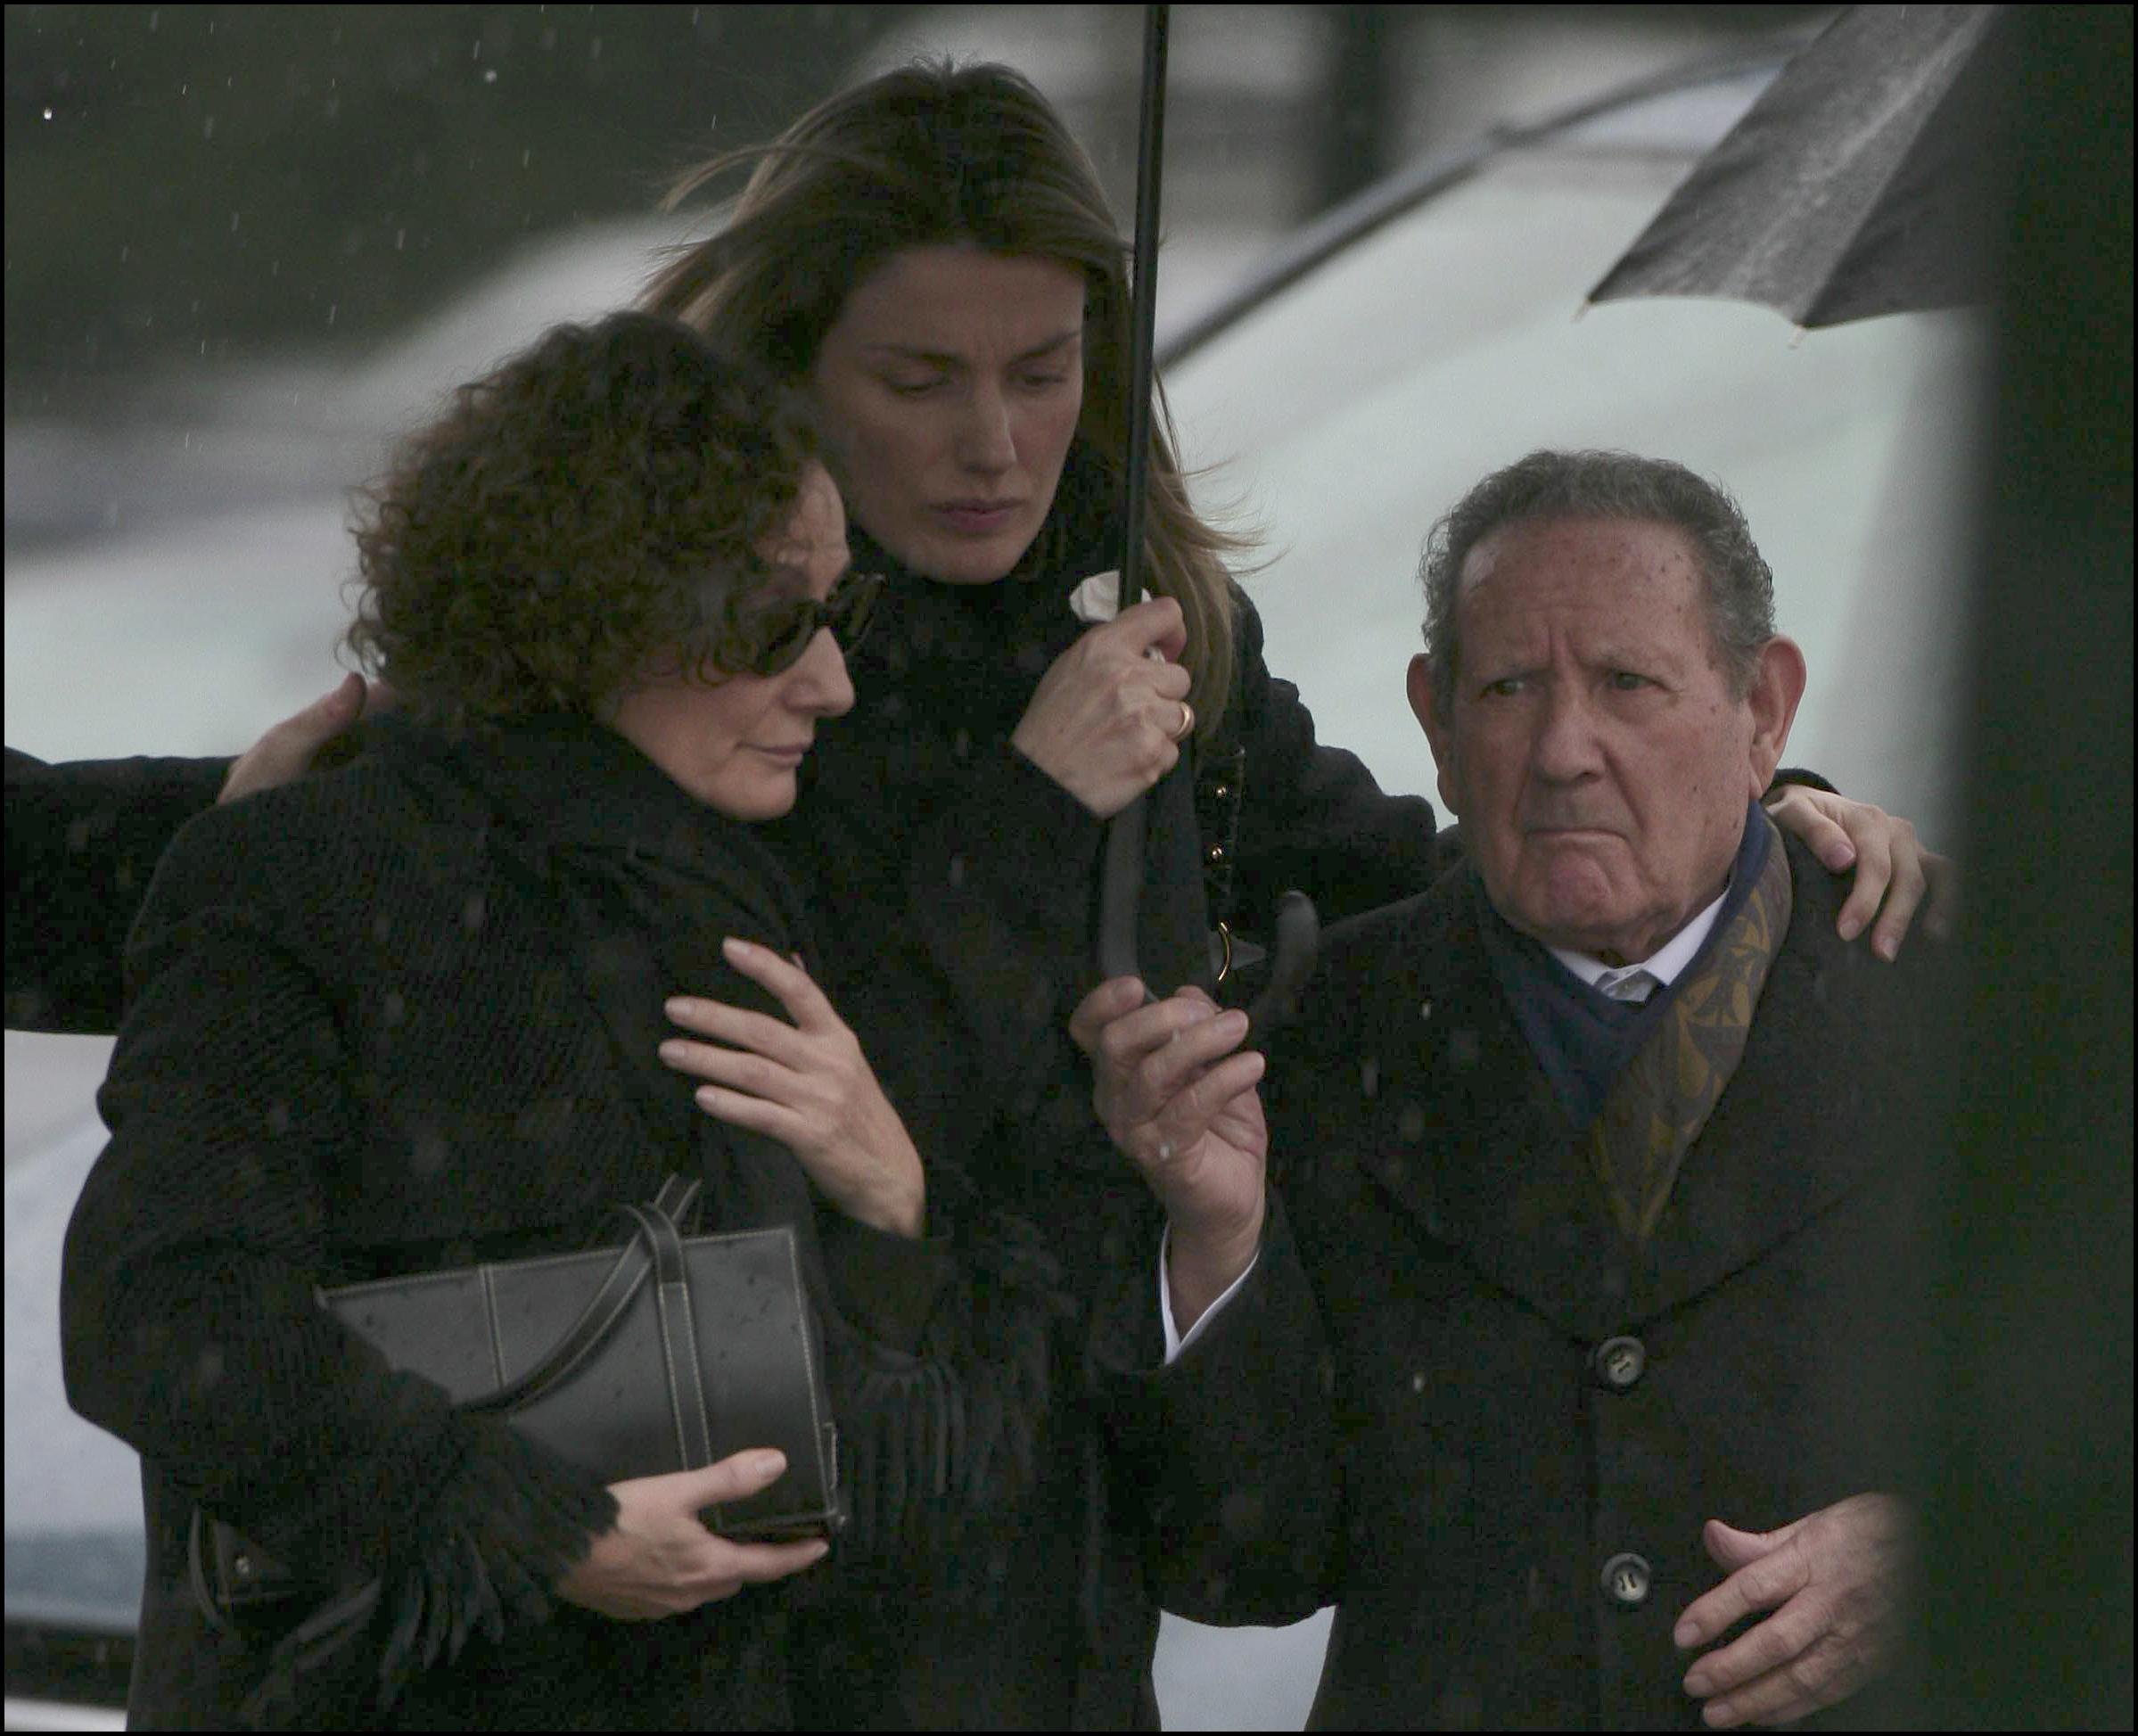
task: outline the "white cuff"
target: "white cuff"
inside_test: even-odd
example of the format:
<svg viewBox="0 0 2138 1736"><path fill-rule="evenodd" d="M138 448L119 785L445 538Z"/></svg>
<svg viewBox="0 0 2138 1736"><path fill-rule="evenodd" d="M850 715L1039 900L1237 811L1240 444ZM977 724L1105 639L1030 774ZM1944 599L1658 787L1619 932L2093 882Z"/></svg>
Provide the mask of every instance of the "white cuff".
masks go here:
<svg viewBox="0 0 2138 1736"><path fill-rule="evenodd" d="M1169 1366L1188 1348L1192 1345L1220 1311L1234 1297L1259 1260L1259 1252L1238 1278L1206 1308L1184 1337L1178 1332L1171 1304L1167 1258L1170 1243L1170 1224L1163 1236L1158 1267L1158 1301L1165 1344L1164 1366Z"/></svg>

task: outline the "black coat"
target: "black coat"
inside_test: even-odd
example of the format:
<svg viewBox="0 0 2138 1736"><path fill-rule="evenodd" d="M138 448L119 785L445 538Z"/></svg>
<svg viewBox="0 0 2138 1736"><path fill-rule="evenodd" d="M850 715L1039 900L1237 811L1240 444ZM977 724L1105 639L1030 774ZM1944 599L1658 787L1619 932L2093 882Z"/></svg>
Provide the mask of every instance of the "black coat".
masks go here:
<svg viewBox="0 0 2138 1736"><path fill-rule="evenodd" d="M1856 1493L1902 1485L1909 1184L1937 1135L1914 1103L1940 961L1923 945L1890 967L1836 936L1837 883L1792 840L1795 911L1739 1067L1683 1163L1674 1196L1644 1256L1613 1228L1573 1129L1521 1034L1476 934L1479 892L1468 874L1331 934L1315 1003L1328 1017L1273 1059L1269 1089L1282 1213L1249 1286L1172 1370L1131 1382L1125 1434L1153 1482L1174 1578L1168 1602L1198 1619L1279 1623L1340 1605L1313 1721L1322 1728L1700 1728L1669 1633L1684 1606L1721 1579L1699 1542L1705 1518L1765 1531ZM1150 1366L1151 1302L1126 1296L1114 1364ZM1639 1602L1612 1595L1606 1568L1619 1556L1641 1557L1649 1583ZM1631 1384L1613 1385L1595 1353L1620 1337L1637 1348Z"/></svg>
<svg viewBox="0 0 2138 1736"><path fill-rule="evenodd" d="M227 769L226 762L148 758L50 765L9 748L5 755L5 1019L8 1029L107 1035L118 1028L122 1001L124 939L159 860L181 825L214 802Z"/></svg>
<svg viewBox="0 0 2138 1736"><path fill-rule="evenodd" d="M650 1197L668 1172L708 1170L713 1199L798 1198L809 1230L807 1188L785 1149L696 1116L681 1074L671 1103L653 1106L595 1006L573 919L504 842L518 834L511 802L490 803L499 764L544 802L556 884L603 890L643 858L664 896L644 934L662 975L643 1009L648 1050L662 1031L661 992L680 987L777 1010L718 959L726 933L788 950L807 945L792 892L747 830L700 809L620 738L587 723L516 731L497 751L401 749L212 811L185 829L160 869L128 953L132 1000L99 1106L113 1131L70 1226L62 1312L70 1400L143 1453L150 1555L132 1709L138 1723L224 1728L264 1672L265 1649L211 1633L185 1590L185 1524L205 1502L285 1560L386 1582L389 1604L418 1578L456 1621L475 1625L493 1594L504 1631L410 1681L391 1720L403 1727L604 1728L805 1727L870 1716L885 1658L841 1649L917 1575L954 1578L955 1517L1015 1493L1047 1406L1045 1337L1060 1308L1034 1242L958 1193L954 1164L932 1164L930 1239L904 1243L823 1211L819 1240L835 1313L827 1363L861 1518L823 1568L658 1624L618 1624L547 1600L542 1588L613 1516L606 1491L492 1420L454 1414L438 1388L388 1371L311 1303L314 1286L615 1242L613 1203ZM369 1723L377 1636L302 1683L292 1713L303 1724ZM633 907L602 901L607 922L631 922Z"/></svg>
<svg viewBox="0 0 2138 1736"><path fill-rule="evenodd" d="M1161 1219L1146 1187L1113 1150L1090 1114L1089 1070L1065 1034L1069 1013L1094 982L1093 922L1104 826L1008 745L1041 674L1086 629L1067 602L1081 580L1114 563L1104 533L997 585L963 588L916 579L857 536L856 566L892 576L868 639L851 661L857 707L821 730L795 812L767 831L827 929L829 987L925 1149L957 1148L990 1198L1040 1224L1083 1300L1114 1271L1150 1271ZM985 1613L915 1622L902 1691L904 1713L924 1727L1115 1728L1154 1720L1148 1667L1157 1630L1155 1563L1137 1479L1104 1468L1096 1404L1056 1409L1032 1498L981 1531L975 1557L1000 1593ZM1269 921L1287 887L1305 887L1333 917L1377 906L1427 883L1435 856L1434 813L1421 799L1386 797L1353 755L1320 746L1295 689L1266 670L1259 620L1242 600L1238 680L1220 738L1197 746L1190 768L1202 843L1180 827L1180 810L1155 806L1139 950L1155 981L1207 970L1210 923L1227 917L1251 936ZM1073 464L1059 510L1104 522L1087 478ZM1058 1370L1063 1384L1089 1378L1081 1361Z"/></svg>

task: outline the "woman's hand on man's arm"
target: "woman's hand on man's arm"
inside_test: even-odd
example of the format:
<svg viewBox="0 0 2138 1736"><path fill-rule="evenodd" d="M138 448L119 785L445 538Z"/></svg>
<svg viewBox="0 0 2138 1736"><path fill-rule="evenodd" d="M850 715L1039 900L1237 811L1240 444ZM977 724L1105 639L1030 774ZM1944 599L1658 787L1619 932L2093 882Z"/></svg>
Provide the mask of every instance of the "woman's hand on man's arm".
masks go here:
<svg viewBox="0 0 2138 1736"><path fill-rule="evenodd" d="M1854 883L1838 915L1838 932L1849 942L1871 925L1871 944L1875 955L1889 962L1895 958L1927 894L1923 929L1932 939L1947 939L1956 924L1960 893L1958 868L1951 860L1927 850L1909 821L1874 806L1805 784L1782 784L1765 799L1766 810L1780 826L1800 837L1828 868L1838 873L1854 868Z"/></svg>

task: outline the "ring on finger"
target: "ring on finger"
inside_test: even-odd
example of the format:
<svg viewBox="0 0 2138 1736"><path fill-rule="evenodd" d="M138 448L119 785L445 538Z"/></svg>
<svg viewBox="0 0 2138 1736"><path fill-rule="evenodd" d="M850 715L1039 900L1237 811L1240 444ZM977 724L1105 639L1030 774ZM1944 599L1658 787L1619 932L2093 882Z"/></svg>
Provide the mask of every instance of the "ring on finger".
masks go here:
<svg viewBox="0 0 2138 1736"><path fill-rule="evenodd" d="M1173 737L1175 741L1185 740L1193 731L1196 720L1192 705L1184 699L1180 702L1181 708L1181 722Z"/></svg>

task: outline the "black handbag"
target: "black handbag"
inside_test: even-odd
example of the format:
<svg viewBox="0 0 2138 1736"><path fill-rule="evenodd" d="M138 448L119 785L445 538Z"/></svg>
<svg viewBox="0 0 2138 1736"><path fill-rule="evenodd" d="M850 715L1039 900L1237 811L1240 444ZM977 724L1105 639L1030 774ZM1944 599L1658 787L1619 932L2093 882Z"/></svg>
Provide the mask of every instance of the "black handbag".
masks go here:
<svg viewBox="0 0 2138 1736"><path fill-rule="evenodd" d="M672 1174L653 1203L617 1208L632 1218L636 1232L622 1248L514 1260L366 1282L320 1291L319 1304L381 1352L391 1366L437 1382L463 1411L506 1416L513 1427L607 1483L707 1466L743 1449L777 1447L788 1469L763 1492L705 1511L707 1528L734 1539L789 1538L835 1532L844 1523L835 1427L824 1378L821 1330L802 1277L792 1227L686 1238L679 1228L700 1189ZM219 1627L323 1588L267 1555L232 1526L196 1507L189 1540L193 1591L205 1617Z"/></svg>

